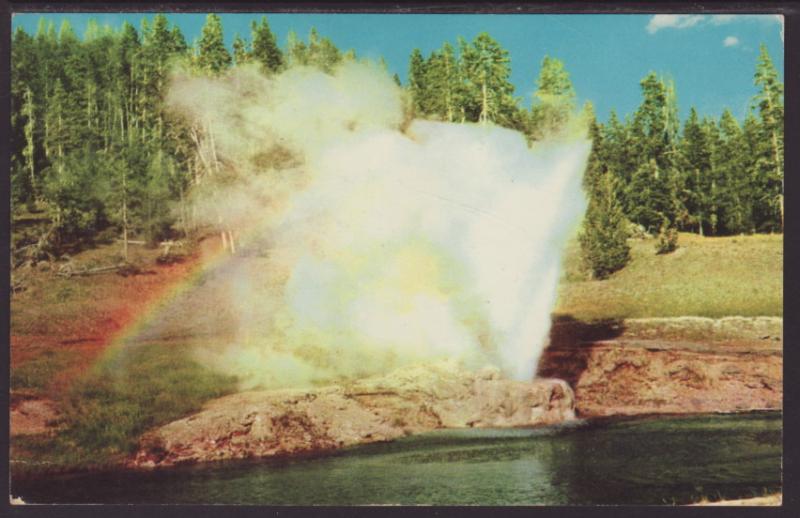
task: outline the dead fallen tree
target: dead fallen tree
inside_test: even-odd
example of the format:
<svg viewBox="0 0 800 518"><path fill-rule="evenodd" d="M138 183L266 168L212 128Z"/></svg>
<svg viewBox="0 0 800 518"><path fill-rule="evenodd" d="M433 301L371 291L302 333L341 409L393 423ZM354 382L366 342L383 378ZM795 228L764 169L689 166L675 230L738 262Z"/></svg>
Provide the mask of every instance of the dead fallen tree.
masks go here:
<svg viewBox="0 0 800 518"><path fill-rule="evenodd" d="M178 241L168 240L160 243L160 247L162 248L162 252L160 256L156 258L156 263L163 265L174 264L172 263L180 262L184 259L184 255L174 253L175 248L184 248L184 242L179 240Z"/></svg>
<svg viewBox="0 0 800 518"><path fill-rule="evenodd" d="M70 264L61 265L56 275L67 278L78 276L88 276L114 272L123 276L134 275L142 271L139 267L131 263L123 262L115 265L102 266L90 268L77 268Z"/></svg>
<svg viewBox="0 0 800 518"><path fill-rule="evenodd" d="M52 245L51 241L55 233L57 227L54 223L40 236L36 242L18 248L12 249L12 268L17 268L27 263L32 264L42 260L53 260L54 257L50 250Z"/></svg>

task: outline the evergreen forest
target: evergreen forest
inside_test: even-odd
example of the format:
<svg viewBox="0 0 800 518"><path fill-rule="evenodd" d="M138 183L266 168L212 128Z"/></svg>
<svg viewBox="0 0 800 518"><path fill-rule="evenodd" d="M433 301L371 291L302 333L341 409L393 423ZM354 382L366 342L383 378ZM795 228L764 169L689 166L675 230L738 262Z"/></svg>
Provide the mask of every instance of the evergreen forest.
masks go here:
<svg viewBox="0 0 800 518"><path fill-rule="evenodd" d="M198 130L166 109L164 101L172 69L176 66L200 75L218 76L235 66L251 63L269 75L300 64L333 73L339 62L360 59L353 50L344 51L313 29L304 39L291 32L285 45L280 46L265 17L253 19L250 35L236 35L230 50L224 45L222 19L210 13L198 39L190 45L179 28L162 15L142 19L141 26L101 27L92 21L81 38L66 21L58 28L42 19L35 35L19 29L13 34L11 88L12 123L11 164L13 251L36 249L36 254L53 257L106 239L139 240L153 244L194 232L186 200L193 186L202 179L204 165L197 151ZM701 116L692 106L685 121L678 117L678 84L652 71L640 80L641 101L634 113L618 114L612 111L605 124L598 121L590 102L579 107L566 65L554 56L543 56L534 82L532 107L527 109L510 81L510 55L490 34L482 33L470 41L447 42L426 56L416 48L409 57L407 83L402 85L409 117L464 123L494 124L522 132L533 147L543 139L573 135L577 128L586 131L593 145L583 183L590 202L580 240L588 264L597 278L604 278L627 261L626 238L636 234L659 235L659 252L674 250L678 231L710 236L783 232L784 129L783 85L764 45L753 66L756 95L743 121L726 110L717 117ZM47 225L25 227L32 218Z"/></svg>

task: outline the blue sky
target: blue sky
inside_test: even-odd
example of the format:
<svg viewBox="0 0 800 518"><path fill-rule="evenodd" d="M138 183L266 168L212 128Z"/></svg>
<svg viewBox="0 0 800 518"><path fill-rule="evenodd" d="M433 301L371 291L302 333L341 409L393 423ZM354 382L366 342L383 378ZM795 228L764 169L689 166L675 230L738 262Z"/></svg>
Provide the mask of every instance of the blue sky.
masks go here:
<svg viewBox="0 0 800 518"><path fill-rule="evenodd" d="M509 51L516 94L529 107L541 61L545 54L561 59L569 72L580 101L591 100L600 119L605 120L613 107L620 114L632 113L641 102L639 82L650 70L672 78L676 84L681 117L685 117L693 104L701 115L719 115L726 106L739 118L743 118L754 93L753 76L759 43L765 43L783 78L782 22L774 15L499 15L321 14L267 14L269 22L283 48L290 29L305 39L312 26L343 50L354 48L361 57L384 57L392 73L397 73L405 83L409 53L417 46L426 55L446 41L455 42L458 35L470 40L485 30ZM153 14L49 14L26 13L13 15L12 24L34 34L40 17L44 16L59 25L63 19L68 19L77 33L82 36L89 18L118 28L124 19L138 28L144 15L151 19ZM260 14L222 14L226 40L230 44L235 33L249 38L249 23ZM168 14L169 21L178 24L189 42L198 37L205 18L205 14Z"/></svg>

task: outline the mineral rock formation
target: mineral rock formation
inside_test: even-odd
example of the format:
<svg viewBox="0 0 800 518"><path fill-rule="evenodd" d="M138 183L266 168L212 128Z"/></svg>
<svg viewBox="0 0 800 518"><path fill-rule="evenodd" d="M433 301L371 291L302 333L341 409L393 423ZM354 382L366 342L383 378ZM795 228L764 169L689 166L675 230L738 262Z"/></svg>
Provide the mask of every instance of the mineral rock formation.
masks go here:
<svg viewBox="0 0 800 518"><path fill-rule="evenodd" d="M554 424L574 418L574 397L571 389L563 380L547 379L524 382L502 379L496 369L489 368L474 374L443 365L402 369L388 376L362 380L338 386L307 390L288 390L239 393L213 401L198 413L151 431L142 438L139 451L129 462L134 467L166 466L190 462L322 452L357 444L391 440L405 435L439 428L524 426Z"/></svg>
<svg viewBox="0 0 800 518"><path fill-rule="evenodd" d="M581 417L662 413L735 412L758 410L778 410L782 408L783 388L781 318L727 318L717 320L685 317L673 319L645 319L625 321L612 329L590 329L579 323L562 323L555 326L552 335L557 338L541 359L539 374L565 379L575 391L577 414Z"/></svg>

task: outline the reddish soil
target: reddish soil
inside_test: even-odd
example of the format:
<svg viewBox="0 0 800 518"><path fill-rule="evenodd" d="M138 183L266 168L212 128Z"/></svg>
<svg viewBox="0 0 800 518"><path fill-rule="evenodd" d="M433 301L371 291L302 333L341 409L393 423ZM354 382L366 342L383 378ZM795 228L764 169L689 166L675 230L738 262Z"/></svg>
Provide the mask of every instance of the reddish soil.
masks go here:
<svg viewBox="0 0 800 518"><path fill-rule="evenodd" d="M30 420L34 428L39 426L34 419L24 419L21 405L31 406L31 400L46 406L68 387L70 382L85 372L125 329L172 289L202 266L203 258L219 248L218 239L210 238L202 241L194 248L185 251L180 261L169 264L158 264L156 259L160 254L160 250L148 250L141 247L132 251L131 258L141 269L141 273L125 276L113 272L91 276L63 278L56 275L58 265L38 265L20 273L26 278L26 290L14 295L11 302L12 321L10 342L12 371L46 353L66 351L72 353L63 369L41 390L12 390L11 406L17 418L12 420L16 433L26 433L25 429L16 429ZM113 264L112 255L120 247L113 245L83 252L72 260L76 265ZM54 300L51 293L55 289L62 289L69 293L78 292L63 301ZM45 412L49 418L53 412Z"/></svg>

